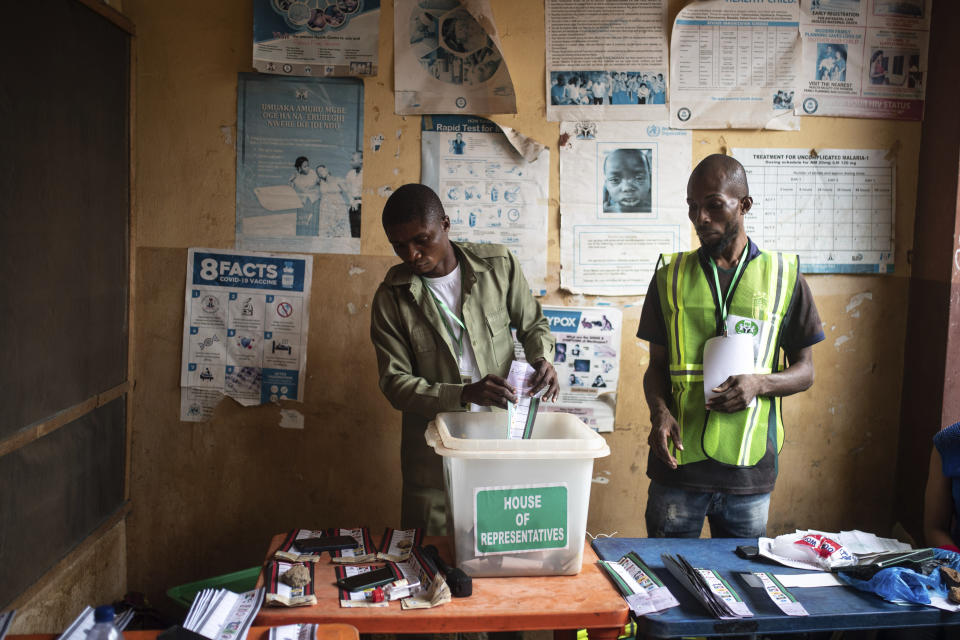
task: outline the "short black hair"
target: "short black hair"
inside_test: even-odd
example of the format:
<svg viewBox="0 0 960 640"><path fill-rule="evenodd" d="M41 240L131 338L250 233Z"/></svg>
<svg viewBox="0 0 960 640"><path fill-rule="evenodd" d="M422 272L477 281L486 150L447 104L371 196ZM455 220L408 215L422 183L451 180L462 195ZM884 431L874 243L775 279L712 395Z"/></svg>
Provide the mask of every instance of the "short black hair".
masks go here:
<svg viewBox="0 0 960 640"><path fill-rule="evenodd" d="M430 188L422 184L410 183L400 187L389 197L384 207L382 215L382 225L386 227L415 221L441 220L445 214L441 201L435 192Z"/></svg>
<svg viewBox="0 0 960 640"><path fill-rule="evenodd" d="M739 161L732 157L724 154L711 154L702 160L694 169L691 174L690 179L692 180L695 175L710 170L718 170L722 172L727 182L732 185L742 188L741 197L749 196L749 190L746 173L743 166Z"/></svg>
<svg viewBox="0 0 960 640"><path fill-rule="evenodd" d="M645 150L634 148L619 148L607 154L604 159L603 164L603 172L606 173L606 168L608 160L615 155L638 158L649 178L652 174L648 154L644 152Z"/></svg>
<svg viewBox="0 0 960 640"><path fill-rule="evenodd" d="M302 165L308 162L309 162L308 158L303 156L298 156L295 161L295 165L294 165L297 170L299 170Z"/></svg>

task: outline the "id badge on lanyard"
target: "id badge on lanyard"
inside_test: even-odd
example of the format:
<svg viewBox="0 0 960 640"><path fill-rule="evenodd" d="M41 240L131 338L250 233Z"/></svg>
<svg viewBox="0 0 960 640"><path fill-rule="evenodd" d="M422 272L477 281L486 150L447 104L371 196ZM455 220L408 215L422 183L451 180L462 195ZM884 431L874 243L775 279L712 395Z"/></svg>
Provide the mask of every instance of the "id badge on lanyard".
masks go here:
<svg viewBox="0 0 960 640"><path fill-rule="evenodd" d="M710 261L714 278L718 324L722 329L720 335L706 340L703 352L704 396L707 401L717 396L712 390L722 384L731 376L752 373L755 369L756 354L760 327L758 323L754 323L751 328L756 328L756 332L738 331L745 326L744 321L753 322L751 319L729 314L729 302L743 272L749 247L749 243L744 248L736 270L725 295L721 298L721 289L716 264L711 256ZM753 406L756 401L755 397L749 406Z"/></svg>

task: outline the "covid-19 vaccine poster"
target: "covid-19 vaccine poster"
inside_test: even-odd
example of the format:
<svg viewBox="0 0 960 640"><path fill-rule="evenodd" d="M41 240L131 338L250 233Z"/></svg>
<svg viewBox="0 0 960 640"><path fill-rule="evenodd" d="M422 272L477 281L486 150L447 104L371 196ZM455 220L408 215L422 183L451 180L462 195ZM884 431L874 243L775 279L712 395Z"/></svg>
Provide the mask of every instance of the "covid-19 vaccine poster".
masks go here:
<svg viewBox="0 0 960 640"><path fill-rule="evenodd" d="M181 380L181 420L195 422L208 421L218 401L226 394L246 406L282 400L303 400L312 270L312 257L308 255L268 253L191 248L188 253L184 313Z"/></svg>

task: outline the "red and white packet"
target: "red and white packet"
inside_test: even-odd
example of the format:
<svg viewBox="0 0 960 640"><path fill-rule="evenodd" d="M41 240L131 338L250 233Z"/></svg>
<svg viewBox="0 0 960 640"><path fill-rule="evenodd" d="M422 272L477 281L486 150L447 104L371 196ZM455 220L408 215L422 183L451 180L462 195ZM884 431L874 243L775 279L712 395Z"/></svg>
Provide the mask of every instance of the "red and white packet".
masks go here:
<svg viewBox="0 0 960 640"><path fill-rule="evenodd" d="M815 531L798 531L792 534L781 535L774 539L766 538L758 538L758 547L760 555L774 560L785 566L802 569L822 571L828 571L835 567L850 566L857 563L856 556L839 543L832 534Z"/></svg>

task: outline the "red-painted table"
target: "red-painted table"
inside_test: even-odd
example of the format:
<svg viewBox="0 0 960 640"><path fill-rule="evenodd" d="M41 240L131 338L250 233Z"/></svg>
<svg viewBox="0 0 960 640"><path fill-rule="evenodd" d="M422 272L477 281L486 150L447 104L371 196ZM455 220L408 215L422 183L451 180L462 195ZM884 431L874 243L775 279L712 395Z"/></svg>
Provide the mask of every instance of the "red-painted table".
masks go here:
<svg viewBox="0 0 960 640"><path fill-rule="evenodd" d="M317 627L316 640L359 640L359 635L356 628L347 624L330 624ZM157 630L127 630L123 632L124 640L154 640L161 631ZM6 640L55 640L58 634L26 634L24 635L8 635ZM246 640L267 640L269 627L254 626L250 630Z"/></svg>
<svg viewBox="0 0 960 640"><path fill-rule="evenodd" d="M453 600L437 608L403 611L399 602L391 602L388 608L340 608L338 591L334 584L334 567L327 554L317 565L315 591L318 603L308 607L263 607L255 620L256 625L275 626L296 623L346 623L354 626L362 633L438 633L525 630L554 630L556 639L572 639L579 628L588 628L590 640L612 640L617 637L628 620L629 608L597 564L598 559L589 544L585 544L582 571L576 576L473 578L473 596ZM449 537L427 538L426 544L436 544L444 560L452 557ZM281 534L273 537L266 559L271 558L285 536ZM257 586L263 586L262 573Z"/></svg>

